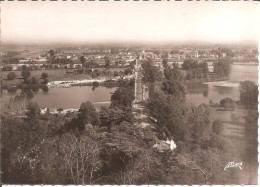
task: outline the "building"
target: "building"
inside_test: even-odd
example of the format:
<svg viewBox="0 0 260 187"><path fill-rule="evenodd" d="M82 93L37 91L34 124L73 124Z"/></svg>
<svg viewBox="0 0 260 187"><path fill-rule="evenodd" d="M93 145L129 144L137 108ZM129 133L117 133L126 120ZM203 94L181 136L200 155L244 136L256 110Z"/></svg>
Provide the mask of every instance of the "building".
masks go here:
<svg viewBox="0 0 260 187"><path fill-rule="evenodd" d="M189 54L191 58L198 58L199 54L198 56L198 51L193 51Z"/></svg>

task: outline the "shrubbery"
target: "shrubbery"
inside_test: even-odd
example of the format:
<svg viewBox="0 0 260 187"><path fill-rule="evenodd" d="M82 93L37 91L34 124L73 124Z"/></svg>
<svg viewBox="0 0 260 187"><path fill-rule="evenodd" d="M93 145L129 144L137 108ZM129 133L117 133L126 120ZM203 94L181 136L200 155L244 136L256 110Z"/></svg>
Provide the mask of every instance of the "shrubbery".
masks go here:
<svg viewBox="0 0 260 187"><path fill-rule="evenodd" d="M231 110L232 111L233 109L234 111L237 106L236 102L230 98L225 98L220 101L220 105L226 109L224 110Z"/></svg>
<svg viewBox="0 0 260 187"><path fill-rule="evenodd" d="M9 72L7 76L8 80L13 80L18 76L14 73L16 72L10 72L10 74Z"/></svg>
<svg viewBox="0 0 260 187"><path fill-rule="evenodd" d="M215 120L212 125L212 131L217 134L219 135L223 133L224 129L224 125L223 125L222 121L218 120Z"/></svg>

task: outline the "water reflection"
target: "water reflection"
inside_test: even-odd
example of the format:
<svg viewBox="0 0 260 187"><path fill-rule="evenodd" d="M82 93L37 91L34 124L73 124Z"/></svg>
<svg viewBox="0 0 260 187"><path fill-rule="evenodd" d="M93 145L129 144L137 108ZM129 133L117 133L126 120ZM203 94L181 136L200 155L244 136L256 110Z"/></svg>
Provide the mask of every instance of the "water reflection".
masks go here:
<svg viewBox="0 0 260 187"><path fill-rule="evenodd" d="M78 108L82 102L89 101L99 106L109 105L110 97L112 92L114 92L116 88L95 87L85 86L80 87L62 88L51 88L48 93L46 93L41 90L33 90L27 97L37 102L40 107L57 108L61 107L64 108ZM211 99L215 103L219 103L220 100L226 97L229 97L235 100L239 100L239 92L238 81L251 80L257 83L258 79L258 71L257 66L249 66L241 65L243 66L233 65L232 68L232 72L230 76L230 81L221 82L213 82L209 84L196 83L188 84L186 88L186 101L195 105L198 105L202 103L206 103L208 104ZM15 92L9 92L5 89L0 97L1 103L6 104L8 103L10 98L16 96L18 91L16 90L11 90ZM155 85L155 90L160 89L161 85ZM45 91L49 91L45 87L41 89L46 89ZM222 84L226 86L224 86L218 86ZM231 85L229 87L226 85Z"/></svg>
<svg viewBox="0 0 260 187"><path fill-rule="evenodd" d="M206 98L208 95L208 86L207 84L197 83L190 83L189 85L188 83L186 89L188 94L203 94Z"/></svg>
<svg viewBox="0 0 260 187"><path fill-rule="evenodd" d="M198 105L202 103L204 103L208 104L211 99L214 103L219 103L220 100L225 98L228 97L229 97L235 100L239 100L239 88L237 87L232 87L216 86L199 83L198 83L191 85L187 86L187 91L186 98L187 102L192 103L196 105Z"/></svg>
<svg viewBox="0 0 260 187"><path fill-rule="evenodd" d="M239 82L247 80L254 81L256 84L258 81L258 67L256 66L236 65L232 65L231 70L230 81L212 82L207 84L197 83L189 84L186 89L187 91L186 98L187 102L191 103L195 105L198 105L202 103L207 103L211 100L215 103L219 103L220 100L225 98L227 97L231 98L235 100L239 100Z"/></svg>
<svg viewBox="0 0 260 187"><path fill-rule="evenodd" d="M216 92L221 95L226 95L227 94L232 95L234 92L235 91L238 89L234 87L230 87L216 86L212 86L212 91Z"/></svg>
<svg viewBox="0 0 260 187"><path fill-rule="evenodd" d="M28 90L20 90L20 94L14 93L10 93L3 89L3 93L0 98L2 104L8 104L11 97L19 99L23 97L28 100L36 101L41 108L49 107L47 108L57 108L61 107L66 108L78 108L82 102L89 101L93 103L98 107L104 106L108 106L110 101L111 93L115 91L116 88L95 87L87 86L80 87L60 88L51 88L48 93L41 90L36 91Z"/></svg>

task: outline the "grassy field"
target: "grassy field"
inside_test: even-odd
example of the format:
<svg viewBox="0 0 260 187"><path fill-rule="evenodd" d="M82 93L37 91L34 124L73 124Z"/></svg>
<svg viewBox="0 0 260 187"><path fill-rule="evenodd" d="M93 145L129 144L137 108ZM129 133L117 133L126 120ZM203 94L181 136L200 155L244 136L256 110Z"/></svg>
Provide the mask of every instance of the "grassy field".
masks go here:
<svg viewBox="0 0 260 187"><path fill-rule="evenodd" d="M242 137L244 134L244 130L245 122L244 118L247 114L247 110L238 108L234 111L226 111L221 108L222 107L210 107L210 118L212 122L217 119L221 120L223 123L225 128L223 134L225 136L237 136ZM236 122L232 121L232 117L231 119L232 114L234 114L240 118L239 121Z"/></svg>
<svg viewBox="0 0 260 187"><path fill-rule="evenodd" d="M221 120L223 122L224 126L224 130L222 134L222 135L226 137L230 140L231 144L231 148L230 146L228 153L229 151L232 156L233 160L229 160L231 161L238 162L243 162L243 154L246 152L247 148L247 137L245 134L245 121L244 117L247 116L247 110L245 109L241 109L239 108L234 111L228 111L220 110L223 108L217 107L210 107L210 118L211 122L212 122L217 119ZM243 163L243 170L237 170L238 173L240 177L238 183L244 184L248 183L251 174ZM235 114L241 118L236 122L232 121L231 116L233 114ZM253 181L257 180L256 176L253 176Z"/></svg>
<svg viewBox="0 0 260 187"><path fill-rule="evenodd" d="M66 71L75 71L72 69L52 69L50 70L32 70L31 73L31 77L35 77L39 79L41 79L41 78L42 73L48 73L48 80L51 81L71 80L81 80L90 78L89 75L83 74L66 74ZM17 76L15 80L8 80L7 78L7 74L11 71L2 71L1 74L1 79L3 80L3 84L6 85L16 85L22 83L23 81L21 74L21 71L13 71ZM112 72L115 71L123 71L126 69L124 68L112 68L108 70ZM101 71L105 69L103 68L97 68Z"/></svg>

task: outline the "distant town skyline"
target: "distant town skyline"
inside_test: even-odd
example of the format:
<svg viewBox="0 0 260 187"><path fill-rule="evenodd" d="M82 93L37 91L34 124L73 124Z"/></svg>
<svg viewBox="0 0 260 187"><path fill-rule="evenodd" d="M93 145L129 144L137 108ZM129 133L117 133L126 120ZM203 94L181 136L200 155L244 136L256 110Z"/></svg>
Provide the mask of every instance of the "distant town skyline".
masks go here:
<svg viewBox="0 0 260 187"><path fill-rule="evenodd" d="M1 43L23 43L88 42L154 42L185 41L222 42L258 41L259 34L259 6L258 2L161 2L62 2L22 2L14 3L5 1L1 3Z"/></svg>

